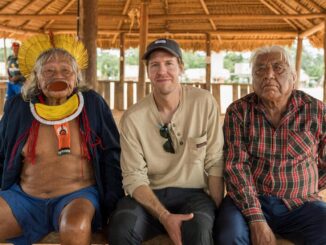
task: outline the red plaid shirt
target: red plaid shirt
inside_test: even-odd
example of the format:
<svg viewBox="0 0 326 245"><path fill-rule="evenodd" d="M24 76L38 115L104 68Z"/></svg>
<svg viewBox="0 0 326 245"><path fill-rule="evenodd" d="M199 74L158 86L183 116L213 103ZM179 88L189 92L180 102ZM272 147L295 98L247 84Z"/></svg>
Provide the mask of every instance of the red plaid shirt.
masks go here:
<svg viewBox="0 0 326 245"><path fill-rule="evenodd" d="M265 110L256 95L252 93L230 105L226 113L224 125L225 147L224 151L226 163L225 176L228 194L240 209L248 222L259 221L265 221L258 197L260 195L271 195L281 198L290 210L301 205L305 202L320 199L318 195L319 190L324 189L326 185L326 105L301 91L293 91L287 110L282 117L279 127L275 128L267 118Z"/></svg>

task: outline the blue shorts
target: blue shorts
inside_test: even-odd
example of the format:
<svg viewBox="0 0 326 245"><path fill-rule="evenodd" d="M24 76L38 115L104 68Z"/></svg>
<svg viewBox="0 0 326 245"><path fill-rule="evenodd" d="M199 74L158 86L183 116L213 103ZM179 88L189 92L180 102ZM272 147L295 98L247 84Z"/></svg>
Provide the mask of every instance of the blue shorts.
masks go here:
<svg viewBox="0 0 326 245"><path fill-rule="evenodd" d="M101 218L99 200L99 195L97 187L93 186L87 187L69 194L47 199L33 197L25 193L18 184L13 184L8 190L0 191L0 195L9 205L17 221L20 225L23 231L23 235L19 237L11 239L7 242L11 242L17 245L25 245L37 242L52 231L59 231L59 226L58 222L63 208L73 200L81 197L90 201L94 206L96 211L93 219L92 226L93 230L98 230L101 226Z"/></svg>

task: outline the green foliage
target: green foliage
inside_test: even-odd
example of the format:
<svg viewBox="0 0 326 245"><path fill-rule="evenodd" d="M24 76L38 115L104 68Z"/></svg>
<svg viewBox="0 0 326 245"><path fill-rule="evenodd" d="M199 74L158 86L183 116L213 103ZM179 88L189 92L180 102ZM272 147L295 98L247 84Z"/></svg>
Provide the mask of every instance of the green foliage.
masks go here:
<svg viewBox="0 0 326 245"><path fill-rule="evenodd" d="M133 49L128 49L125 53L125 63L129 65L138 65L139 61L139 49L137 48L131 48Z"/></svg>
<svg viewBox="0 0 326 245"><path fill-rule="evenodd" d="M241 53L227 52L227 53L224 58L223 64L224 68L230 71L230 73L234 73L235 71L235 64L238 63L244 62L244 59Z"/></svg>
<svg viewBox="0 0 326 245"><path fill-rule="evenodd" d="M304 40L303 43L302 58L301 65L301 69L305 71L305 72L310 78L310 84L307 86L314 87L320 82L323 77L324 73L324 60L323 53L321 52L316 51L311 45L308 40ZM296 52L297 46L296 42L290 49L292 57L296 58Z"/></svg>
<svg viewBox="0 0 326 245"><path fill-rule="evenodd" d="M315 57L306 52L303 52L302 57L302 68L310 77L316 79L314 80L319 80L322 78L324 71L324 60L323 55L319 54L318 53Z"/></svg>
<svg viewBox="0 0 326 245"><path fill-rule="evenodd" d="M185 65L185 69L194 68L204 68L206 67L205 58L205 53L201 52L183 52L183 60Z"/></svg>
<svg viewBox="0 0 326 245"><path fill-rule="evenodd" d="M119 77L119 56L111 54L108 52L98 52L97 61L97 70L101 72L103 78L111 79L113 80L117 80Z"/></svg>

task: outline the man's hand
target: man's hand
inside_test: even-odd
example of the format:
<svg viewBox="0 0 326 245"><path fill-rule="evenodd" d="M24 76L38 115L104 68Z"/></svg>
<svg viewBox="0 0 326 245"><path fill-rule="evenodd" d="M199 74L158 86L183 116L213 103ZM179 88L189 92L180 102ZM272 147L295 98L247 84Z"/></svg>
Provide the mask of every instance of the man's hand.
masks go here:
<svg viewBox="0 0 326 245"><path fill-rule="evenodd" d="M159 219L162 224L165 228L169 236L175 245L182 245L181 226L183 221L187 221L192 219L194 217L193 213L187 214L172 214L168 212L165 212Z"/></svg>
<svg viewBox="0 0 326 245"><path fill-rule="evenodd" d="M249 224L251 239L253 245L277 245L275 236L273 232L269 226L266 222L255 222Z"/></svg>

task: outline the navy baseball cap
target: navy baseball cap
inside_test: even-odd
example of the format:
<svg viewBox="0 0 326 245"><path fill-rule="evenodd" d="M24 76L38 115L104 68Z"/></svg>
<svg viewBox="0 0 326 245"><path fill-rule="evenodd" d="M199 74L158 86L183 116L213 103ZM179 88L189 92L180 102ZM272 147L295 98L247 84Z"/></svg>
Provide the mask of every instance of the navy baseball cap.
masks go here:
<svg viewBox="0 0 326 245"><path fill-rule="evenodd" d="M157 50L162 49L170 53L176 57L181 59L182 62L182 53L180 48L177 42L171 39L157 39L148 45L145 53L142 58L142 59L147 60L152 52L156 51Z"/></svg>

